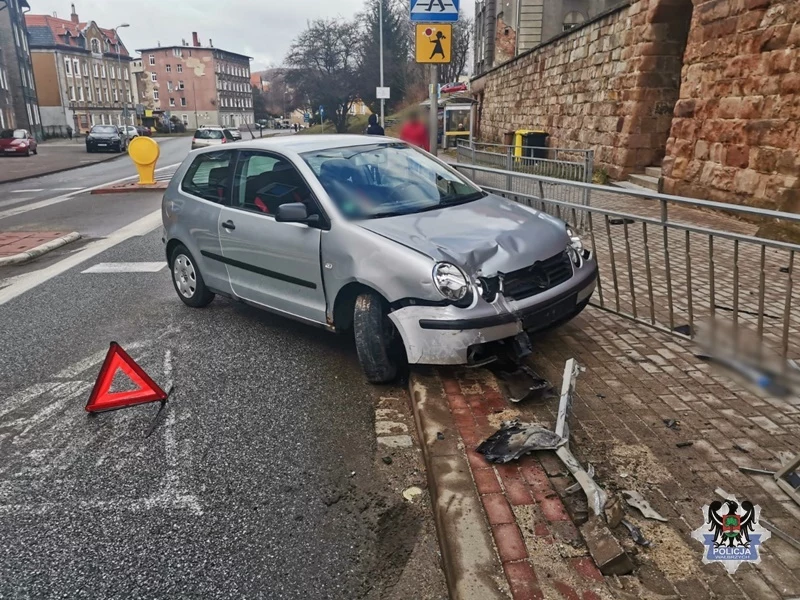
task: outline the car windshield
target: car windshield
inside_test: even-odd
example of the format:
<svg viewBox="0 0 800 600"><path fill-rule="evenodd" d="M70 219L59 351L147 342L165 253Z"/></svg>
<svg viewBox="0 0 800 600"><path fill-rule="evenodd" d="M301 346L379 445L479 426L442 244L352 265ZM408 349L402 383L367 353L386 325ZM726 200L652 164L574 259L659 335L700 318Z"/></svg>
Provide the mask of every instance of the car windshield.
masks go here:
<svg viewBox="0 0 800 600"><path fill-rule="evenodd" d="M27 132L24 130L13 130L7 129L0 132L0 139L27 139Z"/></svg>
<svg viewBox="0 0 800 600"><path fill-rule="evenodd" d="M113 134L117 133L116 127L112 126L96 126L91 129L90 133L109 134Z"/></svg>
<svg viewBox="0 0 800 600"><path fill-rule="evenodd" d="M341 148L306 153L301 156L315 173L328 194L345 217L352 220L379 218L420 212L473 201L486 196L484 192L443 165L414 148L402 143L390 143Z"/></svg>
<svg viewBox="0 0 800 600"><path fill-rule="evenodd" d="M204 129L200 129L195 132L195 138L200 139L222 139L224 136L222 130Z"/></svg>

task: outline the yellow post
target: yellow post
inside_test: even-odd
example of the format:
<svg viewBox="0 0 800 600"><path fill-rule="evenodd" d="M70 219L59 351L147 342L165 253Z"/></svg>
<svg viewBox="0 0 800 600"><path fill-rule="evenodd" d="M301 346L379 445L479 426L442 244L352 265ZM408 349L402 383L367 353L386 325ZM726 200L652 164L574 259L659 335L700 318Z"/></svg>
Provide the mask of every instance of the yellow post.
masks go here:
<svg viewBox="0 0 800 600"><path fill-rule="evenodd" d="M134 138L129 144L127 152L136 166L139 176L139 185L153 185L156 183L155 178L155 166L160 154L159 144L152 139L147 137L140 136Z"/></svg>

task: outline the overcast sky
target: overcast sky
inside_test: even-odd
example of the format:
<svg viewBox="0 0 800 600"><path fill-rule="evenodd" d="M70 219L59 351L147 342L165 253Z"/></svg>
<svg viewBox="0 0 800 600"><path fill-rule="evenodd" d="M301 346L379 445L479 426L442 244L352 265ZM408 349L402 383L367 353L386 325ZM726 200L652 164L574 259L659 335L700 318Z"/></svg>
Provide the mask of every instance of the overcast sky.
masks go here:
<svg viewBox="0 0 800 600"><path fill-rule="evenodd" d="M76 9L82 21L95 20L101 27L112 28L122 23L130 23L130 28L120 31L121 38L132 54L136 48L154 46L160 41L162 45L177 45L184 39L191 43L191 31L197 31L204 46L211 38L216 47L253 56L253 70L281 63L294 37L302 31L309 19L341 16L349 19L363 8L367 0L197 0L187 1L153 0L75 0ZM29 0L32 13L43 14L57 13L59 17L68 19L71 11L70 0ZM468 16L474 12L474 0L461 0L462 9Z"/></svg>

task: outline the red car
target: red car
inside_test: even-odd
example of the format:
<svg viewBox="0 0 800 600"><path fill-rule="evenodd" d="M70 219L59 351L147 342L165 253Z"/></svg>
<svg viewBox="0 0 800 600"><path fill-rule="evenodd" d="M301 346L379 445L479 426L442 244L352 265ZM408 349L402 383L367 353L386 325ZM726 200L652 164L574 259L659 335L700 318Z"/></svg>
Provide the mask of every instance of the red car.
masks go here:
<svg viewBox="0 0 800 600"><path fill-rule="evenodd" d="M448 94L458 92L463 92L468 90L467 84L462 82L455 82L446 84L441 87L441 94Z"/></svg>
<svg viewBox="0 0 800 600"><path fill-rule="evenodd" d="M0 154L7 155L22 155L27 156L38 154L38 145L35 139L27 130L21 129L14 130L8 129L0 132Z"/></svg>

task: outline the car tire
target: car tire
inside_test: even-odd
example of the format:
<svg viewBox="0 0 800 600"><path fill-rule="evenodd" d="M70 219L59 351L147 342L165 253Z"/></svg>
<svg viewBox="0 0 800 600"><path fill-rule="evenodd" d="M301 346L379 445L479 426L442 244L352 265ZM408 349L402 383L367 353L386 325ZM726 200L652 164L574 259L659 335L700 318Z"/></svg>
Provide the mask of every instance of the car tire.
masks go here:
<svg viewBox="0 0 800 600"><path fill-rule="evenodd" d="M173 285L180 299L188 306L195 308L202 308L208 306L213 300L215 296L207 287L194 259L186 247L178 244L171 254L169 264Z"/></svg>
<svg viewBox="0 0 800 600"><path fill-rule="evenodd" d="M33 150L33 154L36 155L38 155L38 146L37 148Z"/></svg>
<svg viewBox="0 0 800 600"><path fill-rule="evenodd" d="M403 345L398 332L389 318L385 303L377 293L367 291L356 298L354 310L353 325L356 348L360 364L367 380L374 384L390 383L396 379L405 362Z"/></svg>

